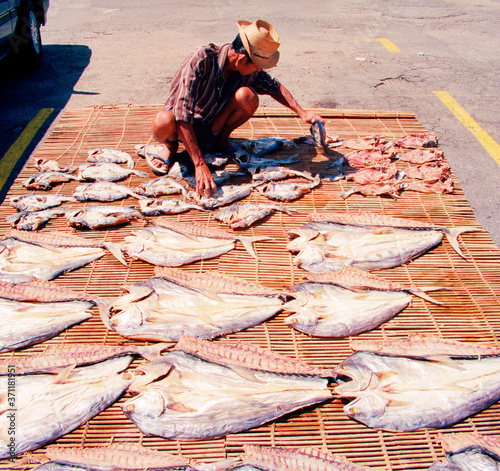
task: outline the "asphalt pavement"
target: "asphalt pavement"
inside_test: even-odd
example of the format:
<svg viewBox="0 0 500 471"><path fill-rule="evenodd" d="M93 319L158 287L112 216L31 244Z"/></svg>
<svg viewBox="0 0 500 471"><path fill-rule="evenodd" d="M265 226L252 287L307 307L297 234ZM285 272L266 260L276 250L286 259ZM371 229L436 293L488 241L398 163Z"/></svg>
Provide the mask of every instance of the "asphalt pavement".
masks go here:
<svg viewBox="0 0 500 471"><path fill-rule="evenodd" d="M11 155L18 147L19 139L34 120L42 121L23 142L21 163L27 159L65 109L124 103L145 104L164 102L175 70L185 56L199 44L232 42L237 32L236 21L263 18L274 24L281 38L281 60L272 72L292 93L303 107L412 111L421 123L436 134L478 220L500 247L499 215L500 155L499 80L500 60L500 1L489 0L394 0L288 1L278 0L186 2L142 0L85 0L81 1L51 0L47 25L42 28L44 63L40 69L29 75L17 73L10 61L0 65L0 156ZM278 106L270 98L263 98L261 106Z"/></svg>

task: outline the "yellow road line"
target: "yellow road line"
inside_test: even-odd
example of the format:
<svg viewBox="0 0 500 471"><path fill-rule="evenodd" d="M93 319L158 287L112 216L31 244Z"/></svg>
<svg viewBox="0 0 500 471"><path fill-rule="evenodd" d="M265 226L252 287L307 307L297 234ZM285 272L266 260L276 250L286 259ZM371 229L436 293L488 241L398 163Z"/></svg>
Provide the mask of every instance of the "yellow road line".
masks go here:
<svg viewBox="0 0 500 471"><path fill-rule="evenodd" d="M381 43L388 51L393 52L401 52L400 50L393 42L386 38L376 38L372 41L377 41Z"/></svg>
<svg viewBox="0 0 500 471"><path fill-rule="evenodd" d="M30 122L22 132L17 139L8 150L0 161L0 191L1 191L19 160L37 133L48 117L54 110L53 108L42 108L39 112Z"/></svg>
<svg viewBox="0 0 500 471"><path fill-rule="evenodd" d="M442 91L434 91L434 93L448 108L455 116L477 139L480 143L500 166L500 145L479 126L479 125L465 109L459 105L456 101L448 92Z"/></svg>

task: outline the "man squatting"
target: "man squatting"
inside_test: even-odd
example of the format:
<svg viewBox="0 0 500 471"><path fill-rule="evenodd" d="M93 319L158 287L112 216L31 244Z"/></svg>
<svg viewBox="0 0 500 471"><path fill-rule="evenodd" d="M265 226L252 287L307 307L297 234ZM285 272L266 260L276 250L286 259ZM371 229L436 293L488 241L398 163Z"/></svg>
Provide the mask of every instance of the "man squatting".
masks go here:
<svg viewBox="0 0 500 471"><path fill-rule="evenodd" d="M280 41L275 28L265 20L258 20L253 23L246 21L237 21L239 32L232 44L218 46L211 44L197 49L186 58L174 76L169 96L164 107L154 118L152 128L154 138L163 144L158 152L146 153L147 163L157 175L167 173L169 159L178 151L179 139L183 143L195 166L196 190L201 196L215 193L217 188L212 175L203 157L202 149L224 152L232 152L236 150L229 139L230 133L251 118L259 106L259 94L267 94L279 103L291 109L304 121L311 124L323 120L320 116L304 110L285 87L264 70L274 67L278 63Z"/></svg>

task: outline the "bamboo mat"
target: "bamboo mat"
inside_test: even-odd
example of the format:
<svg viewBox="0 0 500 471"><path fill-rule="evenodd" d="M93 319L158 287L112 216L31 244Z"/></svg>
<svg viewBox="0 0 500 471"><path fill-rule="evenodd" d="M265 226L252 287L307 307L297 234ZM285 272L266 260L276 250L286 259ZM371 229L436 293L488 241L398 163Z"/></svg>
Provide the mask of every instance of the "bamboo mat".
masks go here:
<svg viewBox="0 0 500 471"><path fill-rule="evenodd" d="M72 433L55 441L56 445L103 446L113 440L137 443L208 462L238 455L246 443L279 446L312 446L343 454L351 461L380 470L425 470L437 459L445 458L435 439L437 431L427 430L408 433L390 433L371 429L348 418L342 411L342 402L335 396L331 402L304 409L252 430L212 440L180 441L144 436L121 411L119 405L129 398L129 394ZM463 234L459 239L467 261L455 253L445 239L441 245L415 260L400 267L375 273L387 279L421 287L439 285L450 289L433 293L434 297L445 302L445 306L433 305L415 296L412 304L397 316L377 329L359 336L368 339L389 339L405 337L409 333L434 334L442 338L500 345L500 252L485 231ZM190 264L182 269L203 272L211 270L234 275L271 287L284 288L301 281L303 272L292 264L292 255L286 250L287 232L307 222L307 214L314 212L370 212L399 217L404 217L448 227L465 226L481 228L454 175L455 193L447 195L425 194L407 191L398 199L353 195L345 200L337 195L351 187L353 183L323 181L322 185L288 206L300 212L293 216L277 213L246 230L244 234L272 236L273 241L256 243L257 260L251 258L239 242L235 249L217 258ZM84 163L90 149L98 147L114 147L131 154L136 161L136 168L151 172L135 152L134 145L151 142L150 123L161 105L123 105L91 107L66 111L15 181L0 209L0 232L2 236L10 229L4 218L16 211L8 204L11 196L29 193L20 185L23 179L36 173L33 163L37 158L56 159L61 166ZM350 355L349 339L321 339L306 336L286 326L283 321L287 314L282 313L263 324L219 340L223 342L238 340L255 344L314 365L333 367ZM316 111L325 117L327 134L345 139L377 134L392 138L426 131L413 114L396 112L320 109ZM141 261L130 261L128 269L108 254L89 265L60 277L54 283L79 291L110 298L120 296L122 285L146 279L153 275L153 266ZM309 134L309 126L285 109L261 109L247 124L233 133L235 140L277 136L289 139ZM95 310L91 319L46 342L3 357L20 356L44 350L45 345L84 342L115 345L131 343L105 328ZM137 221L115 229L92 231L70 229L62 217L49 222L43 230L69 231L88 238L121 242L126 235L144 225L144 221ZM483 412L458 424L448 430L500 435L500 405L496 404ZM297 149L286 151L282 156L299 152L302 161L295 168L320 172L348 150L340 146L330 155L319 154L312 146L302 145ZM212 212L192 211L169 217L185 222L195 221L210 227L229 229L215 221ZM50 192L71 195L78 181L55 186ZM144 180L133 175L122 183L134 187ZM269 201L254 191L245 201ZM111 204L128 206L136 204L136 199L129 198ZM5 460L0 467L7 470L14 465ZM43 455L43 448L32 453L35 457ZM404 168L408 163L398 161L398 167ZM66 206L82 207L83 203L74 203Z"/></svg>

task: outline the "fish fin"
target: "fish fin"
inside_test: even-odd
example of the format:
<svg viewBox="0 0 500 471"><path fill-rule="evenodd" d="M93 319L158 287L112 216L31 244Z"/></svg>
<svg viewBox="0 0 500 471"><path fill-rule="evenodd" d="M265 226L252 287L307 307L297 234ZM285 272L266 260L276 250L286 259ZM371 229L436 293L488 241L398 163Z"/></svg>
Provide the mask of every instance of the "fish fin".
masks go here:
<svg viewBox="0 0 500 471"><path fill-rule="evenodd" d="M374 375L380 380L386 380L392 377L393 376L398 374L397 372L393 371L389 371L385 372L374 372Z"/></svg>
<svg viewBox="0 0 500 471"><path fill-rule="evenodd" d="M272 238L271 237L263 236L249 237L251 236L239 236L237 240L239 240L243 245L247 251L253 258L258 259L257 255L254 249L252 244L255 242L259 241L272 240Z"/></svg>
<svg viewBox="0 0 500 471"><path fill-rule="evenodd" d="M466 259L465 255L462 251L459 245L458 236L465 232L477 232L481 231L481 229L465 226L460 227L451 228L443 227L442 231L445 235L453 249L463 258Z"/></svg>
<svg viewBox="0 0 500 471"><path fill-rule="evenodd" d="M409 401L400 401L392 399L389 399L387 403L387 406L390 407L402 407L407 406L412 403Z"/></svg>
<svg viewBox="0 0 500 471"><path fill-rule="evenodd" d="M139 348L138 353L145 359L149 361L155 360L161 357L161 353L168 348L172 348L176 343L172 343L163 342L158 344Z"/></svg>
<svg viewBox="0 0 500 471"><path fill-rule="evenodd" d="M101 301L103 302L97 302L99 313L101 320L107 329L112 330L113 330L110 325L109 318L110 320L110 313L109 311L112 303L104 300Z"/></svg>
<svg viewBox="0 0 500 471"><path fill-rule="evenodd" d="M255 375L255 371L253 371L247 368L239 366L233 365L230 366L231 371L232 370L238 375L244 379L248 380L252 382L263 383L263 381L259 380Z"/></svg>
<svg viewBox="0 0 500 471"><path fill-rule="evenodd" d="M110 242L103 242L103 247L110 251L115 257L117 260L121 262L124 266L128 267L127 263L123 255L122 251L121 244Z"/></svg>
<svg viewBox="0 0 500 471"><path fill-rule="evenodd" d="M191 408L185 405L180 402L173 402L167 405L168 410L169 409L178 412L196 412L199 410Z"/></svg>
<svg viewBox="0 0 500 471"><path fill-rule="evenodd" d="M141 170L137 170L135 169L131 172L140 177L147 178L149 177L149 175L148 173Z"/></svg>
<svg viewBox="0 0 500 471"><path fill-rule="evenodd" d="M345 199L352 195L353 194L357 192L357 190L356 188L352 188L339 194L337 196L341 197Z"/></svg>
<svg viewBox="0 0 500 471"><path fill-rule="evenodd" d="M68 382L74 369L76 366L76 364L72 364L65 368L54 378L53 383L56 384L63 384Z"/></svg>
<svg viewBox="0 0 500 471"><path fill-rule="evenodd" d="M427 360L431 362L441 363L442 364L449 367L454 368L458 370L464 370L465 368L461 366L458 362L454 360L450 357L446 355L434 355L427 357Z"/></svg>
<svg viewBox="0 0 500 471"><path fill-rule="evenodd" d="M435 290L446 289L446 288L435 287L431 288L424 288L424 289L413 287L411 287L407 289L407 291L412 294L428 301L435 304L440 305L444 305L445 303L437 300L426 294L425 291Z"/></svg>

